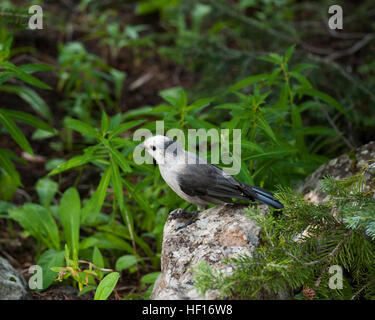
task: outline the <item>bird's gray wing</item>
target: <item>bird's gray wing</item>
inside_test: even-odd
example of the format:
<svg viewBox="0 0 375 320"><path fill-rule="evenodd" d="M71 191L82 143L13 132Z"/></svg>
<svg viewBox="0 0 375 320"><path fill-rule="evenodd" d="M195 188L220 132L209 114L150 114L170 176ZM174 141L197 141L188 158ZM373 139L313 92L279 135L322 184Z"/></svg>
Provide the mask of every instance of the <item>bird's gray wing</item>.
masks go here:
<svg viewBox="0 0 375 320"><path fill-rule="evenodd" d="M229 175L224 174L222 170L211 164L187 164L182 172L178 176L178 184L183 192L192 197L198 197L206 201L215 203L214 199L226 202L232 202L230 198L238 198L249 199L242 192L239 182Z"/></svg>

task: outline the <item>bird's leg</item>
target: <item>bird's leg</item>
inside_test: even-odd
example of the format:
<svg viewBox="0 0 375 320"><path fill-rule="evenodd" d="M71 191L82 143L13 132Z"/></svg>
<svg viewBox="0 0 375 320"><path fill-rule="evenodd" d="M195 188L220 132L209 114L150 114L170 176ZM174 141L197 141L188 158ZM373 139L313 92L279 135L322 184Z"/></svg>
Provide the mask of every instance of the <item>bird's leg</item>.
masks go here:
<svg viewBox="0 0 375 320"><path fill-rule="evenodd" d="M196 220L195 218L198 216L199 212L200 211L195 211L197 212L194 212L192 216L189 220L188 222L181 226L176 229L176 231L182 230L183 229L195 222Z"/></svg>
<svg viewBox="0 0 375 320"><path fill-rule="evenodd" d="M182 218L186 217L186 215L190 216L195 213L193 212L185 211L193 204L189 204L188 206L183 209L180 208L175 210L169 214L170 219L175 219Z"/></svg>

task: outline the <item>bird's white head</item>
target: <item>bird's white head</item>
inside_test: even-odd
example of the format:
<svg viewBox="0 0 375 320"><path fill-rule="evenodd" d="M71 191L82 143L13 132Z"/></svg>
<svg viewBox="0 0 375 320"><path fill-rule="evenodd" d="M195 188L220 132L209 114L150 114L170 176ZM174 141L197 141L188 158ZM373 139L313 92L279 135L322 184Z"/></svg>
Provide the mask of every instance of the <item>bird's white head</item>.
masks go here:
<svg viewBox="0 0 375 320"><path fill-rule="evenodd" d="M170 160L177 157L179 152L182 150L180 145L172 139L168 137L160 135L156 135L148 138L141 144L141 147L144 147L147 152L152 156L159 165L164 164Z"/></svg>

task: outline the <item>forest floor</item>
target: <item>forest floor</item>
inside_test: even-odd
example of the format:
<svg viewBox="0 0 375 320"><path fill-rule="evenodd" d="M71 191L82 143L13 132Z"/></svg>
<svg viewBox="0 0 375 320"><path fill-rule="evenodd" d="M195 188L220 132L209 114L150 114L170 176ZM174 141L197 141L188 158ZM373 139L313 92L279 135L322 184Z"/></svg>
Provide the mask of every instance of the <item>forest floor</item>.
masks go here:
<svg viewBox="0 0 375 320"><path fill-rule="evenodd" d="M121 105L122 112L148 105L152 106L160 103L162 99L157 93L161 90L178 86L189 88L195 83L196 76L192 73L160 56L154 47L140 50L136 55L133 50L126 48L122 49L116 61L107 62L111 66L126 73L126 78L123 89L123 97ZM35 185L38 180L48 174L45 165L47 159L58 158L69 158L69 154L63 151L57 151L50 146L55 138L34 141L30 139L34 129L20 123L19 126L30 142L35 155L31 158L24 154L20 147L11 138L0 140L0 148L13 150L18 157L29 160L24 163L16 163L16 167L22 178L23 188L17 190L12 202L21 206L24 202L37 200ZM59 33L47 27L37 32L21 31L17 32L14 37L14 47L33 47L33 54L21 54L16 56L11 60L13 64L43 63L58 67L58 44L70 41L80 41L84 43L87 51L102 57L107 57L106 49L99 45L99 39L89 40L81 40L86 35L80 31L69 33L69 39L65 39L68 35ZM28 272L30 266L36 264L35 258L38 250L36 243L33 239L24 235L19 225L7 219L0 219L0 254L22 273L26 280L32 276ZM54 118L54 128L62 125L58 122L66 115L66 111L58 106L60 101L64 98L62 93L57 90L58 76L55 70L34 74L50 86L53 90L36 90L52 110ZM42 300L58 300L93 299L93 291L77 297L77 290L71 287L54 285L40 293L36 291L32 292L33 299ZM139 293L139 275L134 274L127 276L123 274L110 299L116 299L134 293ZM30 112L30 109L22 99L13 94L1 93L0 98L0 105L9 109ZM146 23L158 30L157 17L151 17L154 21L150 25L150 17L136 17L133 13L123 13L125 21L131 24L139 24ZM73 185L77 177L77 172L67 172L60 184L61 192ZM98 172L84 172L80 178L80 182L91 181L99 181L100 177ZM63 4L57 5L52 10L66 10ZM83 198L85 190L79 190ZM141 85L134 85L138 81Z"/></svg>

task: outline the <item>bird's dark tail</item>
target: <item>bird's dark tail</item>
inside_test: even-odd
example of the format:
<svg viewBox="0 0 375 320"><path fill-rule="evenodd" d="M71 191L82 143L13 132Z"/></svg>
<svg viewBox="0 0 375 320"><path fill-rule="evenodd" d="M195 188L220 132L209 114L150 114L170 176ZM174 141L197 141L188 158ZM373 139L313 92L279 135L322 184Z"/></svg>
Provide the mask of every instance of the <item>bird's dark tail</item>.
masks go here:
<svg viewBox="0 0 375 320"><path fill-rule="evenodd" d="M254 201L258 201L267 205L271 206L276 209L281 209L284 207L273 195L273 194L264 189L258 187L246 185L247 184L242 184L242 186L244 190Z"/></svg>

